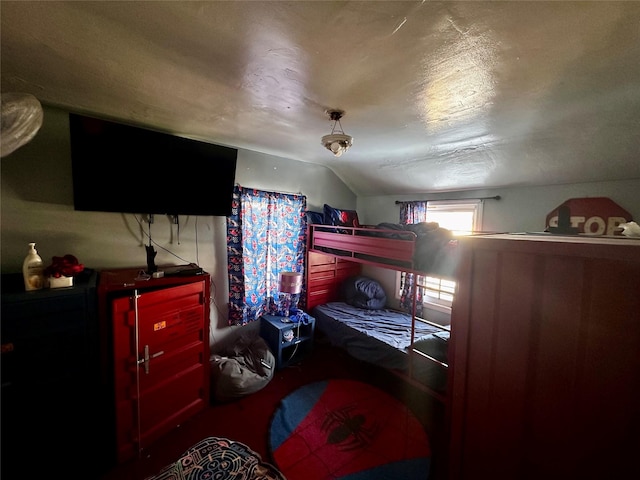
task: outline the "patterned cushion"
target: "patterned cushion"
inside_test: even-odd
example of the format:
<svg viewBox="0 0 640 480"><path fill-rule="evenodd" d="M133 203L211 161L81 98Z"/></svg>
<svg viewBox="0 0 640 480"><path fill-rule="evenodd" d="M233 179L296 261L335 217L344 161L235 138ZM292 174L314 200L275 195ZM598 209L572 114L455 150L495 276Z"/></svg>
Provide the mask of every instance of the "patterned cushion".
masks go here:
<svg viewBox="0 0 640 480"><path fill-rule="evenodd" d="M208 478L213 479L238 480L286 480L282 473L273 465L263 461L260 455L241 442L234 441L221 437L207 437L186 451L178 461L166 466L155 476L146 478L149 480L187 480Z"/></svg>
<svg viewBox="0 0 640 480"><path fill-rule="evenodd" d="M345 210L332 207L327 204L324 204L323 213L324 211L324 224L338 226L358 227L360 226L357 213L355 210Z"/></svg>

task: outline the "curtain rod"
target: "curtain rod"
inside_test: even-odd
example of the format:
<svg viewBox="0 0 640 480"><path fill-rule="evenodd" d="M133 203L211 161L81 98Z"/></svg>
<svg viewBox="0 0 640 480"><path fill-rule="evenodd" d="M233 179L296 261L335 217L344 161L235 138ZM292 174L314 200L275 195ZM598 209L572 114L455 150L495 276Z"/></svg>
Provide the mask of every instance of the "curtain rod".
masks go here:
<svg viewBox="0 0 640 480"><path fill-rule="evenodd" d="M441 201L454 201L461 200L459 201L468 200L501 200L500 194L495 196L486 197L466 198L453 198L447 199L417 200L401 201L395 200L395 204L411 203L418 202Z"/></svg>
<svg viewBox="0 0 640 480"><path fill-rule="evenodd" d="M279 193L304 196L304 195L301 191L295 192L284 191L280 190L276 191L272 190L267 190L259 188L249 187L245 187L242 185L238 183L234 184L241 188L247 189L250 190L255 190L270 193Z"/></svg>

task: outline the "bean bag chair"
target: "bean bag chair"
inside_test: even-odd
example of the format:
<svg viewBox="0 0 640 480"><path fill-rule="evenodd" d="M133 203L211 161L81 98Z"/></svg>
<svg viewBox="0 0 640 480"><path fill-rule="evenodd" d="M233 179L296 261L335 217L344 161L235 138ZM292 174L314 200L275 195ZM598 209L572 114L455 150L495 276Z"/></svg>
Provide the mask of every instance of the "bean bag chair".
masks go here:
<svg viewBox="0 0 640 480"><path fill-rule="evenodd" d="M212 355L211 362L211 399L220 402L227 402L255 392L267 385L273 376L275 368L275 358L265 342L256 332L249 331L245 333L241 333L236 342L218 354Z"/></svg>

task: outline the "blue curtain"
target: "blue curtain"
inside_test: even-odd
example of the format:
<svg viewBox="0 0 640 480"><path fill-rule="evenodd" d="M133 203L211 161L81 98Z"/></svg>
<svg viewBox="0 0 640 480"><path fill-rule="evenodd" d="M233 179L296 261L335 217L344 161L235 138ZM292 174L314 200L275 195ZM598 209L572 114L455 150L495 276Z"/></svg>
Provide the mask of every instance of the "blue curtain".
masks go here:
<svg viewBox="0 0 640 480"><path fill-rule="evenodd" d="M229 285L229 314L228 321L230 325L243 325L256 320L266 313L273 313L275 306L274 301L278 295L278 276L280 272L304 272L304 266L306 246L306 197L302 195L270 192L236 186L234 190L231 216L227 217L227 242Z"/></svg>
<svg viewBox="0 0 640 480"><path fill-rule="evenodd" d="M414 224L426 221L427 207L427 201L417 201L413 202L402 202L400 212L400 224ZM412 273L404 273L400 299L400 309L411 312L413 305L412 297L411 293L415 282L420 283L420 276L416 276ZM415 314L422 317L423 309L423 293L422 288L418 286L416 289L416 310Z"/></svg>

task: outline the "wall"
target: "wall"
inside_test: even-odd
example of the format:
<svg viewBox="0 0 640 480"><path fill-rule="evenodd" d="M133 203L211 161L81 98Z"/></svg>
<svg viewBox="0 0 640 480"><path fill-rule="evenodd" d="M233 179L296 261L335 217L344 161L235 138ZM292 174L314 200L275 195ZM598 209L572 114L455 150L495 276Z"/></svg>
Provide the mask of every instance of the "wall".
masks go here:
<svg viewBox="0 0 640 480"><path fill-rule="evenodd" d="M425 200L437 200L501 196L501 200L485 200L483 210L483 230L497 232L540 232L544 230L546 215L569 198L594 197L608 197L630 213L637 222L640 218L640 179L632 179L627 181L586 183L578 184L532 187L504 188L484 190L430 194L358 197L357 210L361 223L374 224L385 222L398 223L400 206L394 201ZM398 301L392 297L396 284L396 272L377 268L368 267L364 272L380 281L388 295L390 305L397 308ZM437 323L448 324L451 316L438 311L428 310L427 317Z"/></svg>
<svg viewBox="0 0 640 480"><path fill-rule="evenodd" d="M358 197L357 206L359 218L363 223L374 224L382 222L398 223L400 206L394 201L459 199L500 196L501 200L485 200L483 210L483 230L497 232L540 232L544 230L546 215L568 199L586 197L608 197L630 213L637 222L640 218L640 179L630 179L625 181L601 182L533 187L503 188L434 194L428 194Z"/></svg>
<svg viewBox="0 0 640 480"><path fill-rule="evenodd" d="M148 225L141 221L141 215L74 211L68 121L68 112L45 105L43 125L32 141L1 160L1 273L20 272L29 242L36 242L36 247L46 266L54 256L73 254L88 268L99 269L140 267L145 268ZM221 340L232 330L226 326L228 290L226 255L226 217L205 217L181 216L179 229L164 216L156 215L150 232L157 252L156 265L176 265L195 262L212 275L212 339ZM240 149L238 155L236 182L243 186L273 191L302 193L307 196L309 208L321 208L327 199L340 208L355 208L356 197L342 181L326 167L300 162ZM114 195L130 194L137 195L148 194L143 187L138 192L121 192L114 184ZM185 178L191 172L180 172L178 176ZM200 179L205 189L207 179Z"/></svg>
<svg viewBox="0 0 640 480"><path fill-rule="evenodd" d="M0 259L2 273L19 272L29 243L34 241L45 263L54 255L75 254L87 268L99 269L146 266L145 250L147 225L138 223L139 217L129 214L74 212L72 204L71 164L67 112L46 105L43 126L31 142L1 160L1 196ZM535 187L509 188L427 195L370 196L357 198L328 168L308 163L298 162L245 150L239 150L236 181L243 186L284 192L299 192L306 195L309 209L320 210L325 202L339 208L357 208L361 223L398 222L399 207L394 200L461 198L501 195L501 201L485 201L483 229L497 231L541 231L547 213L569 198L588 196L607 196L631 213L635 219L640 219L640 178L626 181ZM227 306L226 235L224 217L181 217L180 231L164 217L156 216L151 233L158 252L156 260L157 265L195 262L212 275L212 330L215 340L222 340L231 329L226 327ZM393 277L385 280L385 287L392 292ZM113 194L122 194L115 185Z"/></svg>

